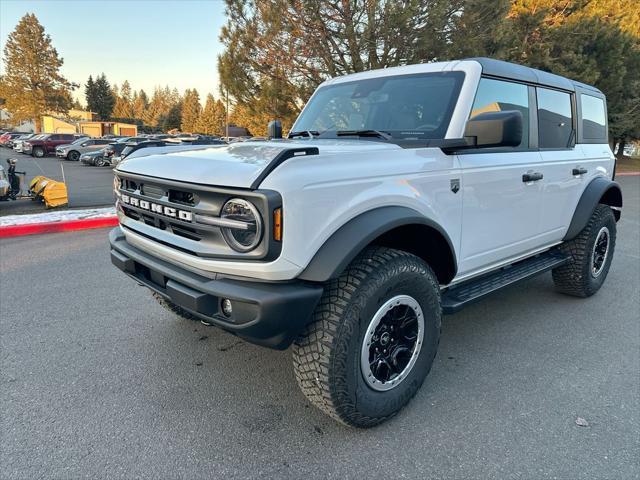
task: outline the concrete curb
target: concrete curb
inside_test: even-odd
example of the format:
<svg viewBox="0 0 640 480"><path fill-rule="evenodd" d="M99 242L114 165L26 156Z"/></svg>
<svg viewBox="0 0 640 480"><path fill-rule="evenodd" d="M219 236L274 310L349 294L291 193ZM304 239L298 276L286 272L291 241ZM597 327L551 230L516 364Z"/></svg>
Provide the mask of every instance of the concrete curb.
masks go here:
<svg viewBox="0 0 640 480"><path fill-rule="evenodd" d="M28 235L81 230L116 226L118 222L114 207L97 209L57 211L31 215L16 215L4 217L0 217L0 238L7 238Z"/></svg>
<svg viewBox="0 0 640 480"><path fill-rule="evenodd" d="M640 176L640 172L616 172L616 177L621 176Z"/></svg>

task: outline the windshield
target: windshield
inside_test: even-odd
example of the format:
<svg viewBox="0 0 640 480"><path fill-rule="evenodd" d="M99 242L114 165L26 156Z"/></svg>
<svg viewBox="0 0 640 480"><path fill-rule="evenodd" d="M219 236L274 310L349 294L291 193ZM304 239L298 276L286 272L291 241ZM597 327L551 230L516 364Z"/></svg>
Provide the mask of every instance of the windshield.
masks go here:
<svg viewBox="0 0 640 480"><path fill-rule="evenodd" d="M295 133L307 131L325 138L337 137L341 131L354 131L375 130L387 133L394 139L433 139L444 138L464 77L464 72L443 72L422 74L381 77L328 85L319 89L312 97L292 129Z"/></svg>

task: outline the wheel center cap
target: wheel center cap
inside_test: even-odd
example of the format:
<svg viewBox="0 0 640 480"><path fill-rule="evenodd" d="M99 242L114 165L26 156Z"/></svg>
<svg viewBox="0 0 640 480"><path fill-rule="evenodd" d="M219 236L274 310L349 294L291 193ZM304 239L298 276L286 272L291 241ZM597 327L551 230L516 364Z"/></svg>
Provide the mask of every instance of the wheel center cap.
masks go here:
<svg viewBox="0 0 640 480"><path fill-rule="evenodd" d="M386 346L390 341L390 334L387 332L386 332L382 334L380 338L380 343L382 346Z"/></svg>

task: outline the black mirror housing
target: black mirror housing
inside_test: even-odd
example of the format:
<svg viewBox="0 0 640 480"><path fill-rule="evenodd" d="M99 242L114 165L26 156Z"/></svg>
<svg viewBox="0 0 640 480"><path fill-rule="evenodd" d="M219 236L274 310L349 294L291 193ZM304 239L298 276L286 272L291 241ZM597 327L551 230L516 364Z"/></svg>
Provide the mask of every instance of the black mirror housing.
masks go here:
<svg viewBox="0 0 640 480"><path fill-rule="evenodd" d="M487 112L479 114L468 120L465 131L464 136L474 139L472 148L515 147L521 144L523 132L523 117L521 112L516 110L508 110L510 111Z"/></svg>
<svg viewBox="0 0 640 480"><path fill-rule="evenodd" d="M267 134L269 138L274 139L281 139L282 137L282 125L280 121L281 120L274 120L270 122L269 123L267 129L268 133Z"/></svg>

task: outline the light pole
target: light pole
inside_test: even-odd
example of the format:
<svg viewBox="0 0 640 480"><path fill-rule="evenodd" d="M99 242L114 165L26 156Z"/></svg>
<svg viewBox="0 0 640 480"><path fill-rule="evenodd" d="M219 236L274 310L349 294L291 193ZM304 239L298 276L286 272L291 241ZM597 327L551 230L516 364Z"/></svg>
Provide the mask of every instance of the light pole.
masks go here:
<svg viewBox="0 0 640 480"><path fill-rule="evenodd" d="M229 99L228 88L226 91L226 136L228 142L229 140Z"/></svg>

